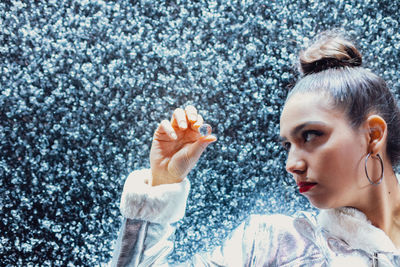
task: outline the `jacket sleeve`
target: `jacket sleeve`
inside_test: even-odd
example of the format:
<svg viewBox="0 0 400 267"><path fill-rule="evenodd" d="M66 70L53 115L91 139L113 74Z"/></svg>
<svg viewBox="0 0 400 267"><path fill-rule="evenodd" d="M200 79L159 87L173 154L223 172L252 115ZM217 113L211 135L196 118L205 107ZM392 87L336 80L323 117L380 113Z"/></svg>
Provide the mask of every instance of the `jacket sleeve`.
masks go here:
<svg viewBox="0 0 400 267"><path fill-rule="evenodd" d="M120 209L124 218L117 242L116 242L111 266L169 266L168 257L174 248L174 235L175 229L174 224L184 216L190 184L186 178L180 183L152 187L146 184L146 179L150 177L150 170L139 170L130 174L125 183L122 195ZM188 261L180 265L174 264L173 266L241 266L251 265L251 261L254 261L257 244L255 244L256 235L259 231L259 224L249 218L238 227L222 245L209 253L197 254ZM263 250L264 256L269 255L268 251Z"/></svg>

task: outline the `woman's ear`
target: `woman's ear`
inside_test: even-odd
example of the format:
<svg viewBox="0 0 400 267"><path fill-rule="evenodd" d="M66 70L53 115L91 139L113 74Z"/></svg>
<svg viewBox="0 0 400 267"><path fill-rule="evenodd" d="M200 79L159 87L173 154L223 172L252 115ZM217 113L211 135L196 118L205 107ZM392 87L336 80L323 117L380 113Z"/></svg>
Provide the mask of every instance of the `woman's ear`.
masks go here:
<svg viewBox="0 0 400 267"><path fill-rule="evenodd" d="M382 151L385 147L387 135L387 126L386 122L381 116L377 115L370 115L366 120L366 126L368 130L368 152L372 154L373 155L375 155Z"/></svg>

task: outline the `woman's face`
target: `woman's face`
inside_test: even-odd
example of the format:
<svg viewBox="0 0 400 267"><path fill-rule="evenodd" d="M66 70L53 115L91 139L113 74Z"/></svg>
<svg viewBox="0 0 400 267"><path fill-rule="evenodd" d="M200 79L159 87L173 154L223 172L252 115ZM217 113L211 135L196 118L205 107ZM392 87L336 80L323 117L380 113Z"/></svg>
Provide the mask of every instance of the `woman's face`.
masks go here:
<svg viewBox="0 0 400 267"><path fill-rule="evenodd" d="M367 141L362 132L362 128L355 130L351 127L345 114L341 111L333 108L326 94L306 93L296 93L289 98L285 105L281 116L280 127L282 143L288 151L286 167L287 171L292 174L299 187L299 191L305 195L313 205L319 208L333 208L345 206L357 206L362 196L363 188L369 187L364 171L364 160L367 153Z"/></svg>

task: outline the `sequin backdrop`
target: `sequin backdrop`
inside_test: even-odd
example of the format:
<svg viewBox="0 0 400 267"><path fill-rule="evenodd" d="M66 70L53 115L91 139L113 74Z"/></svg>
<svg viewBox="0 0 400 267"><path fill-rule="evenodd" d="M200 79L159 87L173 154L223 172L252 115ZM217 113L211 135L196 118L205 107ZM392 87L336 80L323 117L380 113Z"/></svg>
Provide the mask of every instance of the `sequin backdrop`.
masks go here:
<svg viewBox="0 0 400 267"><path fill-rule="evenodd" d="M299 209L311 209L305 199L299 195L284 170L285 155L277 143L279 114L288 88L298 76L293 65L301 45L322 30L340 27L355 38L364 55L365 65L383 77L395 93L399 95L400 1L359 1L157 1L52 1L0 1L0 200L0 261L2 266L99 266L108 263L121 220L118 205L124 179L132 170L149 166L148 157L152 134L159 121L170 116L174 108L188 104L196 105L219 138L218 142L209 147L190 177L193 185L185 218L178 225L175 250L170 260L184 259L196 252L214 247L242 220L251 213L277 212L291 214Z"/></svg>

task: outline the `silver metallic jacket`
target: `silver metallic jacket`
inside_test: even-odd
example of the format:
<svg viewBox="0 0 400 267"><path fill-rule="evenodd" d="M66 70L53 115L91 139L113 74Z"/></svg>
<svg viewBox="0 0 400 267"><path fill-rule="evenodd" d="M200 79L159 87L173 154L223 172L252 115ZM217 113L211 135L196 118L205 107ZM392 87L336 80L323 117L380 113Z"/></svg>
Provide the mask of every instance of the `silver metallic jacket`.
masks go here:
<svg viewBox="0 0 400 267"><path fill-rule="evenodd" d="M254 215L250 217L238 227L222 245L211 252L196 255L188 262L170 265L167 259L173 248L173 236L175 229L170 224L181 219L184 215L190 184L187 179L178 184L164 185L154 187L148 186L146 180L151 175L149 170L139 170L130 174L125 183L120 205L121 213L125 217L114 251L114 255L111 266L278 266L282 267L295 266L375 266L384 267L395 266L400 267L400 252L385 233L371 224L363 213L353 208L346 208L327 210L322 210L318 216L311 216L307 212L295 218L283 215Z"/></svg>

